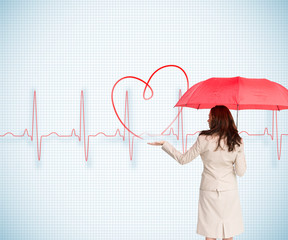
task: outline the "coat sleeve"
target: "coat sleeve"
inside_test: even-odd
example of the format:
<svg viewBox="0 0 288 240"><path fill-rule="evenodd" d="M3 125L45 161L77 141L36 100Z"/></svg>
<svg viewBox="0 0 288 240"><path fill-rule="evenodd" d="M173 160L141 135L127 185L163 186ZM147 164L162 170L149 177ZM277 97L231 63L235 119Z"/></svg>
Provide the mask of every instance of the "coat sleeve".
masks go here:
<svg viewBox="0 0 288 240"><path fill-rule="evenodd" d="M242 144L240 145L239 150L237 154L236 158L234 162L234 167L236 174L240 177L242 177L245 173L247 168L245 155L244 150L244 143L242 138Z"/></svg>
<svg viewBox="0 0 288 240"><path fill-rule="evenodd" d="M193 146L188 149L184 154L180 153L173 145L166 141L164 143L161 148L173 158L182 165L186 164L190 162L200 155L202 149L201 144L201 142L199 136L198 137L196 141L193 145Z"/></svg>

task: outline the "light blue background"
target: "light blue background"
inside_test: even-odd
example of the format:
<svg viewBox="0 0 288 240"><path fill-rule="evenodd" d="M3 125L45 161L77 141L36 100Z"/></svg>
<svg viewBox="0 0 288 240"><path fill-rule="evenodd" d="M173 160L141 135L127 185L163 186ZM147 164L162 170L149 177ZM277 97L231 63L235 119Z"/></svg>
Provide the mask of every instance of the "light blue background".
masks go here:
<svg viewBox="0 0 288 240"><path fill-rule="evenodd" d="M136 76L146 81L155 70L167 64L174 64L183 68L188 75L191 85L211 77L226 77L241 76L251 78L266 78L288 87L287 17L288 3L284 1L83 1L10 1L1 1L0 28L1 118L0 135L10 132L21 136L26 128L32 135L33 94L36 90L39 137L54 132L63 135L70 135L73 128L80 135L80 96L83 89L85 109L86 147L88 136L101 132L112 136L118 128L123 135L125 130L115 115L111 101L112 87L117 80L125 76ZM186 165L180 165L158 147L145 144L152 141L167 140L182 152L182 134L179 140L172 136L154 138L143 136L145 140L133 138L133 157L130 161L128 132L124 141L118 134L115 138L102 135L90 139L88 163L85 159L83 132L81 142L76 138L59 138L54 134L42 140L40 162L37 155L36 126L34 121L34 137L32 142L29 137L18 138L7 135L1 139L0 238L5 239L160 239L205 239L196 233L199 188L203 166L200 157ZM288 235L288 197L287 178L288 165L287 136L282 138L281 160L277 158L276 128L273 141L270 136L251 136L241 131L246 131L251 134L263 134L266 127L272 135L272 111L252 110L239 111L238 127L244 140L247 163L247 171L244 177L238 179L245 231L233 239L286 239ZM183 73L174 67L157 73L150 83L155 95L148 102L143 99L144 84L132 79L119 83L114 93L117 110L124 121L125 94L128 89L130 126L136 133L160 134L170 123L178 112L174 106L178 100L179 88L186 92L186 83ZM208 110L184 109L184 134L190 134L208 128ZM280 134L288 133L287 110L278 112L278 132L280 148ZM188 147L196 140L197 133L188 139ZM171 126L177 134L177 121ZM236 111L232 110L233 115L236 122ZM146 98L152 93L147 89Z"/></svg>

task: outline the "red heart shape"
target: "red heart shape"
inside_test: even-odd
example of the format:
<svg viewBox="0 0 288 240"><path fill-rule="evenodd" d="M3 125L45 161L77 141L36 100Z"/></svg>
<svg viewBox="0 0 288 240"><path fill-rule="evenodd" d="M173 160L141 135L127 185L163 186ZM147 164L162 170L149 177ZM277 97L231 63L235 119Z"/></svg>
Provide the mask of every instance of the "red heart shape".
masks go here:
<svg viewBox="0 0 288 240"><path fill-rule="evenodd" d="M112 104L116 115L119 120L124 127L131 133L136 137L143 139L143 138L131 131L122 121L118 114L114 104L113 93L116 86L119 82L123 80L128 78L132 78L142 82L145 84L145 88L143 94L143 98L146 100L148 100L152 98L153 96L153 91L149 84L150 81L154 75L155 74L160 70L164 68L171 67L175 67L181 70L184 74L186 78L187 82L187 91L189 88L189 82L188 77L185 71L180 67L176 65L166 65L157 69L150 77L147 82L139 78L132 76L127 76L120 79L115 83L112 89L111 96ZM147 86L149 87L152 93L151 97L150 97L146 99L145 97L145 93ZM180 110L177 116L182 112Z"/></svg>

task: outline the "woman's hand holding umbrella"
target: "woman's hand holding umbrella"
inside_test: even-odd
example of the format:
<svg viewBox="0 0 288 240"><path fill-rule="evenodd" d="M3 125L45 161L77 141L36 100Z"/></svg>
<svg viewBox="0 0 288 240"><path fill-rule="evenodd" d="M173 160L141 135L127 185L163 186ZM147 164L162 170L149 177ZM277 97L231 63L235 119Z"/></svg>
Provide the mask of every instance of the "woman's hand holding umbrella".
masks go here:
<svg viewBox="0 0 288 240"><path fill-rule="evenodd" d="M158 141L160 142L154 142L148 143L146 144L155 145L163 145L165 141Z"/></svg>

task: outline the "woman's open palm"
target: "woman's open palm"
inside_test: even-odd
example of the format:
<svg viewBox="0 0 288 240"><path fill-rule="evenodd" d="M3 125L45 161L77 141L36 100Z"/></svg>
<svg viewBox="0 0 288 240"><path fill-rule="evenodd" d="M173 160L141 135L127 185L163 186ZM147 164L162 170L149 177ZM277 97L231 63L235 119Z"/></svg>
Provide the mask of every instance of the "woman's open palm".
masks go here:
<svg viewBox="0 0 288 240"><path fill-rule="evenodd" d="M163 145L165 141L158 141L160 142L154 142L148 143L146 144L155 145Z"/></svg>

